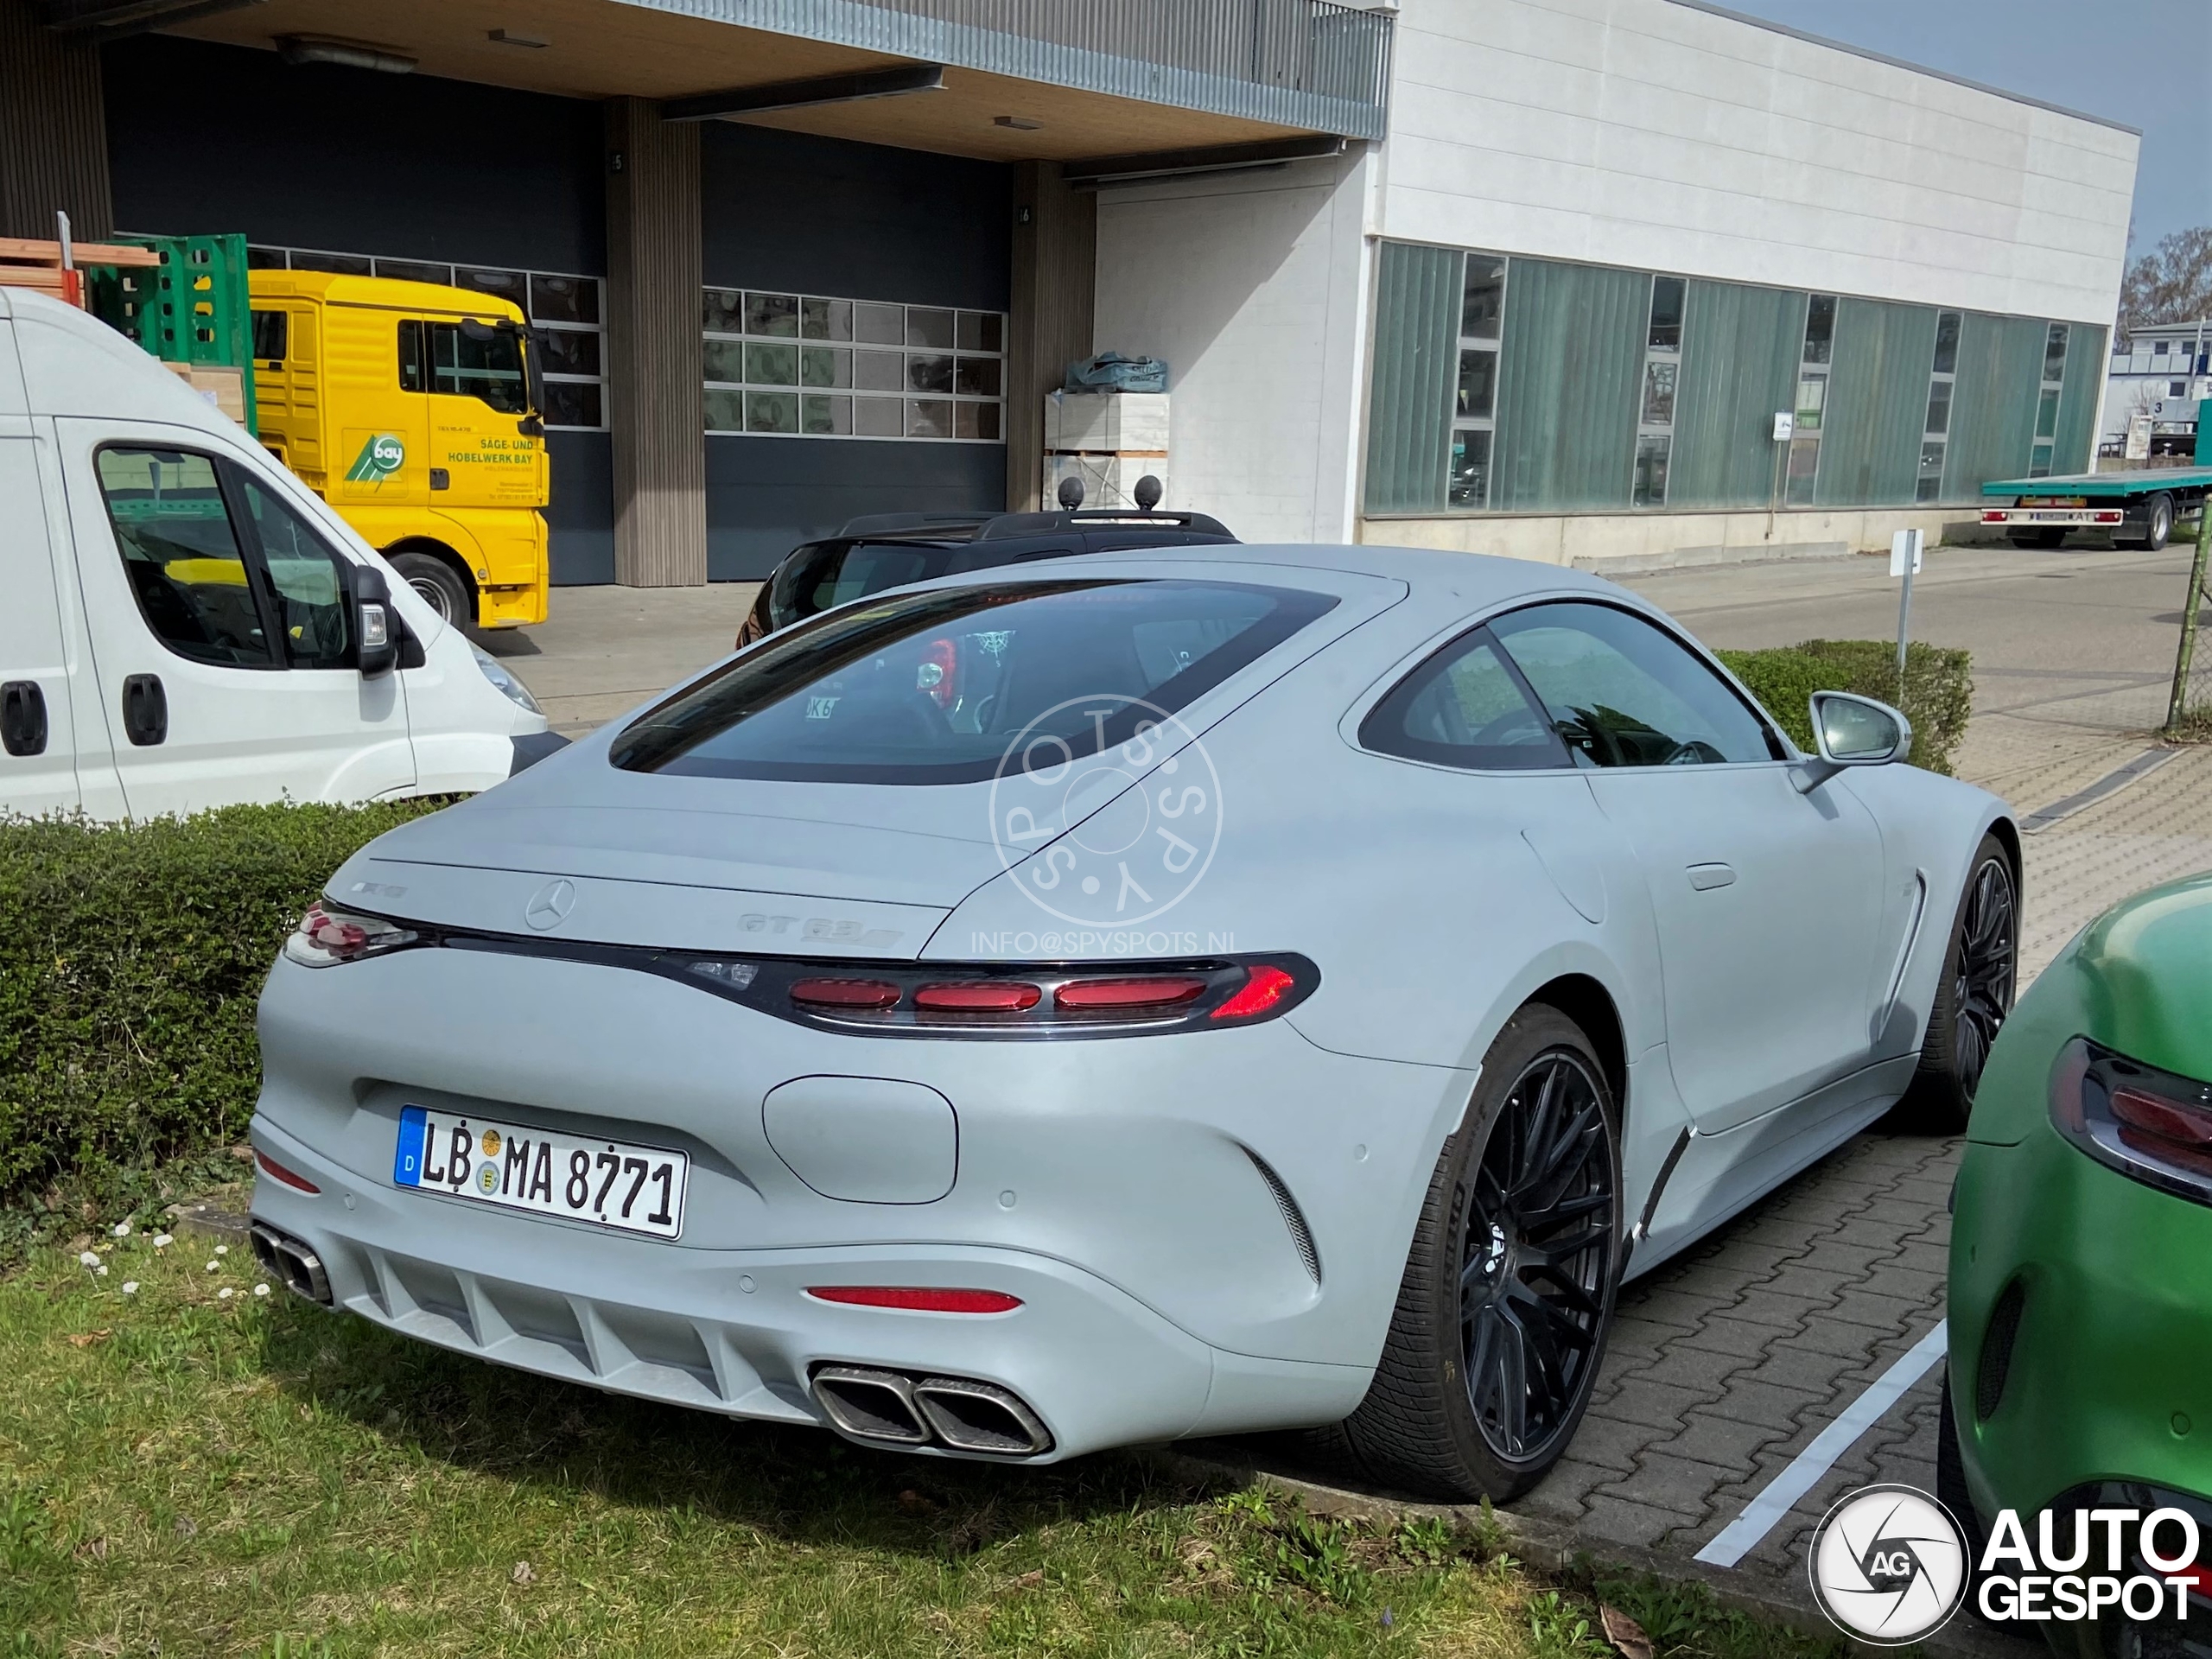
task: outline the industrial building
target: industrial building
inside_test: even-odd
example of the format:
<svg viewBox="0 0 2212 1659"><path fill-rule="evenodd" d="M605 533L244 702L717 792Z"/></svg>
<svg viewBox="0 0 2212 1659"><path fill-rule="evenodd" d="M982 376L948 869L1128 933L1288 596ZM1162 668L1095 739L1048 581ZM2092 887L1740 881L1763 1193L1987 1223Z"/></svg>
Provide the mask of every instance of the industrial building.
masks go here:
<svg viewBox="0 0 2212 1659"><path fill-rule="evenodd" d="M372 9L296 0L0 0L0 235L49 236L59 207L80 233L242 232L260 263L456 281L516 297L546 334L555 582L664 584L757 576L794 543L866 511L1027 506L1039 497L1046 397L1094 349L1159 356L1171 366L1166 505L1215 512L1246 539L1370 539L1588 563L1885 543L1892 527L1960 524L1985 479L2086 467L2100 424L2139 143L2130 130L1684 0L399 0Z"/></svg>

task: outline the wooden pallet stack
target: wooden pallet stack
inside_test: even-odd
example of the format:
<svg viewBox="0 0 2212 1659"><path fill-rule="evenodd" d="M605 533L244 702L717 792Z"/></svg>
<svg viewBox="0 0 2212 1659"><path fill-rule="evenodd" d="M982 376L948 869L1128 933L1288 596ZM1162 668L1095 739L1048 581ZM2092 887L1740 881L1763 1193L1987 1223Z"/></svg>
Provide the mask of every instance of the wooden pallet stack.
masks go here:
<svg viewBox="0 0 2212 1659"><path fill-rule="evenodd" d="M84 273L86 267L156 267L161 260L153 250L123 245L0 238L0 286L27 288L42 291L82 308L86 304Z"/></svg>

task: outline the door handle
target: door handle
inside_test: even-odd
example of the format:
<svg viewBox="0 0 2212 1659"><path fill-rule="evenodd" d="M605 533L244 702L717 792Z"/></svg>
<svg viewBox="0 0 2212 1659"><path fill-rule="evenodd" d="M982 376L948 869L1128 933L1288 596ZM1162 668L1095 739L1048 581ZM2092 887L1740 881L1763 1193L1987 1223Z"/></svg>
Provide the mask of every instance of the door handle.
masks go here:
<svg viewBox="0 0 2212 1659"><path fill-rule="evenodd" d="M0 684L0 746L10 756L27 757L42 754L48 744L48 725L43 691L37 682L19 680Z"/></svg>
<svg viewBox="0 0 2212 1659"><path fill-rule="evenodd" d="M1723 862L1707 862L1689 866L1687 872L1690 884L1694 890L1706 891L1726 887L1737 881L1737 873L1732 866Z"/></svg>
<svg viewBox="0 0 2212 1659"><path fill-rule="evenodd" d="M168 714L164 686L159 677L151 673L129 676L124 683L122 698L125 731L130 744L138 747L154 747L165 741L168 728Z"/></svg>

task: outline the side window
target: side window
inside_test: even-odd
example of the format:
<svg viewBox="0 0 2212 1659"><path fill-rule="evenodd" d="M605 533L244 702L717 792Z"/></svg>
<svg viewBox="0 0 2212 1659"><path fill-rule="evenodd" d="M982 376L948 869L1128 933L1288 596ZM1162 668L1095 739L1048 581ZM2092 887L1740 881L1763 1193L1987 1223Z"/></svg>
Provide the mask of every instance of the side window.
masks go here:
<svg viewBox="0 0 2212 1659"><path fill-rule="evenodd" d="M282 310L251 310L251 355L257 361L281 362L286 359L288 349L289 315Z"/></svg>
<svg viewBox="0 0 2212 1659"><path fill-rule="evenodd" d="M1487 770L1560 768L1572 763L1549 720L1531 702L1487 630L1479 629L1459 639L1429 659L1386 696L1363 721L1359 735L1363 746L1379 752L1451 766Z"/></svg>
<svg viewBox="0 0 2212 1659"><path fill-rule="evenodd" d="M250 474L242 477L241 488L260 543L270 596L288 666L300 669L345 669L353 667L349 610L343 575L344 560L289 505Z"/></svg>
<svg viewBox="0 0 2212 1659"><path fill-rule="evenodd" d="M99 450L95 466L126 574L145 621L159 640L181 657L219 665L260 668L276 666L237 533L226 508L214 462L198 453L116 445Z"/></svg>
<svg viewBox="0 0 2212 1659"><path fill-rule="evenodd" d="M1601 767L1758 762L1777 758L1764 721L1711 670L1662 631L1624 611L1593 603L1567 602L1532 607L1494 620L1491 630L1541 700L1550 721L1580 766Z"/></svg>
<svg viewBox="0 0 2212 1659"><path fill-rule="evenodd" d="M475 397L497 411L520 415L529 410L519 335L511 328L494 329L482 323L429 323L432 389L440 393Z"/></svg>
<svg viewBox="0 0 2212 1659"><path fill-rule="evenodd" d="M397 358L399 390L407 392L423 392L429 390L428 356L425 337L425 325L420 321L407 318L397 324Z"/></svg>

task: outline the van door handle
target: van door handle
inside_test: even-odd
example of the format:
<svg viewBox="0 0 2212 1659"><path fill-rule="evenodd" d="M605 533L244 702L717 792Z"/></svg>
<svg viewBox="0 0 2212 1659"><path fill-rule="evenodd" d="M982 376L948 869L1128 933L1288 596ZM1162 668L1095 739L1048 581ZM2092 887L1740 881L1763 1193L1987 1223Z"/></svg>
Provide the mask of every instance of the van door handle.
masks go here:
<svg viewBox="0 0 2212 1659"><path fill-rule="evenodd" d="M0 746L10 756L27 757L42 754L48 744L48 728L47 709L41 686L36 682L17 680L0 684Z"/></svg>
<svg viewBox="0 0 2212 1659"><path fill-rule="evenodd" d="M138 747L154 747L165 741L168 728L168 715L164 686L158 675L139 674L128 677L124 683L122 698L125 731L130 744Z"/></svg>
<svg viewBox="0 0 2212 1659"><path fill-rule="evenodd" d="M1690 865L1687 871L1690 884L1694 890L1707 891L1732 885L1737 880L1737 873L1732 866L1723 862L1707 862Z"/></svg>

